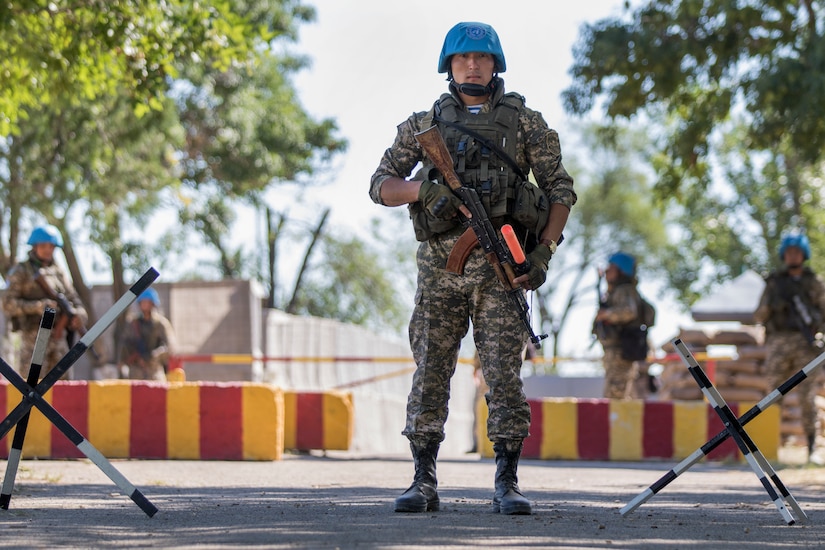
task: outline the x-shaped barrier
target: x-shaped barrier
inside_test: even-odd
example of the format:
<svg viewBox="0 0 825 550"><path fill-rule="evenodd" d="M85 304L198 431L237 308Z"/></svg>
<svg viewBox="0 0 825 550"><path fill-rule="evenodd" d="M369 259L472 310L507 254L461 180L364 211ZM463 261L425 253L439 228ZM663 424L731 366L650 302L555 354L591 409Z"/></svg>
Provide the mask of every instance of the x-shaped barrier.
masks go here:
<svg viewBox="0 0 825 550"><path fill-rule="evenodd" d="M133 485L79 432L48 403L43 397L93 343L137 297L152 284L159 275L157 271L150 268L80 339L41 381L37 383L56 311L49 308L45 310L35 343L29 374L26 381L7 363L0 357L0 372L23 396L21 403L14 408L0 424L0 439L8 434L11 429L16 426L0 496L0 508L8 509L25 437L31 407L35 407L87 457L151 518L159 510Z"/></svg>
<svg viewBox="0 0 825 550"><path fill-rule="evenodd" d="M825 353L821 354L771 392L739 418L735 416L725 401L710 381L682 340L677 337L672 343L702 391L724 424L725 428L622 508L620 512L623 516L631 512L651 498L702 458L708 454L730 437L732 437L759 479L771 499L788 525L795 524L795 519L785 506L782 499L786 500L803 521L807 516L781 481L775 471L744 429L745 425L811 375L811 373L825 362Z"/></svg>

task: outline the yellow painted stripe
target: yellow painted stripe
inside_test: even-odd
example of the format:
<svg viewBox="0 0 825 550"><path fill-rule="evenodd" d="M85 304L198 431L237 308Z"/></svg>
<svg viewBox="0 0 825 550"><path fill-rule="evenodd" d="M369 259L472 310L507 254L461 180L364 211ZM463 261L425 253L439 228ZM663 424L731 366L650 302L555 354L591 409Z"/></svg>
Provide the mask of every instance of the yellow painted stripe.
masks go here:
<svg viewBox="0 0 825 550"><path fill-rule="evenodd" d="M577 400L566 398L562 399L550 399L544 400L542 405L543 419L543 434L540 453L541 458L554 459L578 459L578 413Z"/></svg>
<svg viewBox="0 0 825 550"><path fill-rule="evenodd" d="M708 438L707 430L708 420L708 405L703 401L673 401L673 430L674 458L683 458L688 456L707 442Z"/></svg>
<svg viewBox="0 0 825 550"><path fill-rule="evenodd" d="M200 386L196 383L176 383L169 386L167 393L167 453L170 459L200 459Z"/></svg>
<svg viewBox="0 0 825 550"><path fill-rule="evenodd" d="M476 429L476 439L479 453L483 457L489 458L495 456L493 448L493 444L489 439L487 429L488 409L485 398L483 396L476 400L476 416L477 420Z"/></svg>
<svg viewBox="0 0 825 550"><path fill-rule="evenodd" d="M767 460L774 460L778 459L778 453L781 442L781 419L780 408L778 405L769 407L761 412L758 416L745 425L744 429ZM756 402L740 402L738 410L740 416L754 406ZM740 455L743 461L745 457Z"/></svg>
<svg viewBox="0 0 825 550"><path fill-rule="evenodd" d="M88 386L89 390L89 418L88 422L89 432L87 437L91 444L105 456L112 458L129 458L130 444L131 386L128 382L110 381L105 382L90 382Z"/></svg>
<svg viewBox="0 0 825 550"><path fill-rule="evenodd" d="M324 392L322 397L323 407L323 430L322 441L326 450L348 450L351 444L354 424L352 394L348 392Z"/></svg>
<svg viewBox="0 0 825 550"><path fill-rule="evenodd" d="M609 411L610 436L609 443L609 456L611 460L622 460L633 461L642 459L642 434L643 400L610 400Z"/></svg>
<svg viewBox="0 0 825 550"><path fill-rule="evenodd" d="M22 451L22 458L49 458L51 454L51 424L36 407L32 407ZM6 388L7 415L22 402L22 394L12 385L7 383ZM9 431L6 437L6 448L10 450L16 426ZM52 403L52 392L47 392L44 398L48 403Z"/></svg>
<svg viewBox="0 0 825 550"><path fill-rule="evenodd" d="M284 391L284 449L295 449L297 445L297 394L293 391Z"/></svg>
<svg viewBox="0 0 825 550"><path fill-rule="evenodd" d="M242 444L244 460L281 460L283 452L283 432L279 421L283 416L283 398L281 390L273 387L259 384L243 384L242 389Z"/></svg>

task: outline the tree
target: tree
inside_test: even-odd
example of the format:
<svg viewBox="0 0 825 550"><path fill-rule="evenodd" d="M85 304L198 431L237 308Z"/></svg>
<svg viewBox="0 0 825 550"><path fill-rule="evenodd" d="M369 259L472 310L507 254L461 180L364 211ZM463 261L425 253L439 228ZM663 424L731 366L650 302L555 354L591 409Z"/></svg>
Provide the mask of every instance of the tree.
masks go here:
<svg viewBox="0 0 825 550"><path fill-rule="evenodd" d="M650 0L621 19L607 19L583 27L574 52L573 85L564 92L566 108L572 113L585 114L595 105L597 98L604 100L608 117L627 117L650 112L661 122L668 118L663 149L671 159L658 186L674 193L683 177L704 177L708 168L706 159L714 133L735 113L747 113L747 137L750 150L773 150L785 138L803 161L810 164L820 159L825 145L825 105L820 98L825 77L825 45L821 25L824 6L815 0L797 3L751 0L743 3L720 0L685 1Z"/></svg>
<svg viewBox="0 0 825 550"><path fill-rule="evenodd" d="M821 164L825 134L825 103L820 98L825 75L825 41L822 36L823 3L813 0L798 3L766 1L728 2L720 0L686 1L651 0L621 17L583 26L574 52L573 83L564 93L566 110L582 116L600 102L610 119L628 119L647 129L659 152L651 160L658 179L653 189L661 203L669 205L671 244L661 259L671 282L686 304L720 281L734 277L747 268L766 269L771 263L782 232L793 226L812 229L825 222L818 207L820 180L812 176Z"/></svg>
<svg viewBox="0 0 825 550"><path fill-rule="evenodd" d="M550 263L547 282L535 293L542 331L552 334L549 358L545 350L544 356L553 366L562 351L570 352L575 350L561 350L564 330L590 331L590 327L568 327L567 323L573 310L583 304L595 304L599 300L596 291L597 269L603 266L608 255L619 250L633 254L637 258L641 270L653 276L659 274L658 256L666 246L665 221L661 208L654 201L650 189L650 176L643 170L648 164L647 160L652 153L649 140L644 132L618 125L604 126L593 124L583 129L582 136L588 155L586 163L575 157L568 167L575 174L578 199L564 232L565 239L558 254Z"/></svg>
<svg viewBox="0 0 825 550"><path fill-rule="evenodd" d="M0 3L0 136L17 132L21 120L25 121L29 110L58 103L74 106L112 96L128 89L131 105L138 114L145 114L150 108L161 109L169 79L177 76L179 62L184 59L225 69L239 60L246 60L250 51L261 42L272 39L271 31L261 34L256 22L242 16L237 9L237 3L224 0L205 0L197 2L182 0L151 1L125 0L112 1L100 0L29 0ZM281 28L290 21L289 14L308 18L315 12L289 0L272 5L273 19L279 21Z"/></svg>

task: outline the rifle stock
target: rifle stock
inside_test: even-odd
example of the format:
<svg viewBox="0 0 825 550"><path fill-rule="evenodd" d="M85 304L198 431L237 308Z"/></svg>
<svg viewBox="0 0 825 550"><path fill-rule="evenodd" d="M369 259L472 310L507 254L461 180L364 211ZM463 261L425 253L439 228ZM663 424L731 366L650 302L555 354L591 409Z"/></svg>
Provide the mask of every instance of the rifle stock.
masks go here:
<svg viewBox="0 0 825 550"><path fill-rule="evenodd" d="M34 280L47 296L49 298L57 303L60 310L60 314L51 333L58 338L63 336L64 329L72 332L69 328L70 323L77 315L76 309L69 301L64 294L56 292L48 283L40 270L34 273ZM81 323L77 331L81 338L86 332L86 327ZM68 333L66 339L70 339ZM69 342L70 347L73 342Z"/></svg>
<svg viewBox="0 0 825 550"><path fill-rule="evenodd" d="M511 301L518 311L520 318L536 348L540 348L542 339L547 338L547 334L535 335L529 317L529 309L521 287L513 284L513 280L516 276L516 264L508 247L501 239L490 221L482 202L474 189L464 186L454 168L452 158L440 132L435 125L414 135L427 156L443 177L445 182L460 199L472 216L463 222L474 230L487 260L491 265Z"/></svg>

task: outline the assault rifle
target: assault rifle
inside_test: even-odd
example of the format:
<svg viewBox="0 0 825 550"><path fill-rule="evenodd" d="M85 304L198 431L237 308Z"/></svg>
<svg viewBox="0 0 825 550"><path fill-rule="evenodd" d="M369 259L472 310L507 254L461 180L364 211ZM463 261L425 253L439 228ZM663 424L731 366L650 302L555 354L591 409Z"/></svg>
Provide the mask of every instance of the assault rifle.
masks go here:
<svg viewBox="0 0 825 550"><path fill-rule="evenodd" d="M463 185L453 166L453 160L436 125L414 135L437 170L442 174L446 183L459 198L472 215L463 221L464 225L472 228L479 242L487 260L492 266L508 297L516 309L535 347L540 348L542 339L548 338L547 334L535 335L530 322L529 309L522 287L511 283L515 277L529 271L530 267L519 248L520 263L516 262L510 249L499 237L475 189ZM439 209L438 202L433 208Z"/></svg>
<svg viewBox="0 0 825 550"><path fill-rule="evenodd" d="M63 293L59 293L52 289L43 274L42 270L38 269L33 275L33 279L43 291L47 297L57 303L59 312L51 334L56 338L60 338L65 334L67 342L70 348L74 343L74 331L69 328L73 319L78 315L74 306L66 297ZM85 327L82 323L77 331L81 337L87 332Z"/></svg>
<svg viewBox="0 0 825 550"><path fill-rule="evenodd" d="M822 334L817 332L817 328L812 315L807 306L802 299L799 294L793 294L792 299L793 309L796 313L795 317L801 331L808 343L817 348L823 348Z"/></svg>

